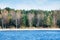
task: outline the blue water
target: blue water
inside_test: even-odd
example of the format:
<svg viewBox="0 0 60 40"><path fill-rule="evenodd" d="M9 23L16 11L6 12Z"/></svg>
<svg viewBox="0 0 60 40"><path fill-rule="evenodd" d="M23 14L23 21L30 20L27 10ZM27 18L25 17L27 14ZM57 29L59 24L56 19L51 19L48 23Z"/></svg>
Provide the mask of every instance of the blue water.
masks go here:
<svg viewBox="0 0 60 40"><path fill-rule="evenodd" d="M0 40L60 40L60 30L22 30L20 31L0 31Z"/></svg>

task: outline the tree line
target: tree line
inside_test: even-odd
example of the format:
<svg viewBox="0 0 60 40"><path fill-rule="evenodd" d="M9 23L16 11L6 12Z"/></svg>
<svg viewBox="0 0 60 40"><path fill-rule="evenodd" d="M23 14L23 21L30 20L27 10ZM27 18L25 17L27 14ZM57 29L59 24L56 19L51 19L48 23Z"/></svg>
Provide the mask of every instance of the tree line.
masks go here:
<svg viewBox="0 0 60 40"><path fill-rule="evenodd" d="M3 9L0 9L0 24L1 28L9 28L13 26L16 28L20 28L21 26L26 27L37 27L35 28L40 27L47 28L47 27L51 28L52 27L58 27L59 29L60 25L60 10L53 10L49 11L43 10L33 10L35 9L27 10L15 10L7 7Z"/></svg>

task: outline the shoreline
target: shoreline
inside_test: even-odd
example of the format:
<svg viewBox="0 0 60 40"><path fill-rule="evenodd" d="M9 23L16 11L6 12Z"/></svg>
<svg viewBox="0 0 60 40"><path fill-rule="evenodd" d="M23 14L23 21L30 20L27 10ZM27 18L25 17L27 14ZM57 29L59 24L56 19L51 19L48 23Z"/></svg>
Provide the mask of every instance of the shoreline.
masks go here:
<svg viewBox="0 0 60 40"><path fill-rule="evenodd" d="M13 31L16 30L14 31L23 30L60 30L60 28L43 28L39 29L35 28L33 29L29 29L25 28L27 29L0 29L0 31L11 31L9 30Z"/></svg>

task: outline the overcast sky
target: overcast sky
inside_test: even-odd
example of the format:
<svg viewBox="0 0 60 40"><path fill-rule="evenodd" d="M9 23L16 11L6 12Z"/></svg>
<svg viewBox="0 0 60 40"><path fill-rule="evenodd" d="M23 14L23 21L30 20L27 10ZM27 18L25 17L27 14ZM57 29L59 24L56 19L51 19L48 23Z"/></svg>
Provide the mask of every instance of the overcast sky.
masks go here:
<svg viewBox="0 0 60 40"><path fill-rule="evenodd" d="M60 0L0 0L0 8L2 9L6 7L9 7L15 9L27 9L25 10L29 9L27 10L31 9L35 9L48 10L53 10L60 9Z"/></svg>

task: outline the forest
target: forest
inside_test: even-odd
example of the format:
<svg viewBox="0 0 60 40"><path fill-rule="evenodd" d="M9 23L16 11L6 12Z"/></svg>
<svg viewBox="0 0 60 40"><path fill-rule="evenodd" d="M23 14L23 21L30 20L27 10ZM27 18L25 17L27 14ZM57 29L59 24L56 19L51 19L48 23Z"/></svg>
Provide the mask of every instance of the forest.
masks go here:
<svg viewBox="0 0 60 40"><path fill-rule="evenodd" d="M31 27L40 28L38 27L47 28L60 28L60 10L49 10L51 11L45 10L39 10L41 9L37 10L33 9L29 10L17 10L7 7L3 9L0 9L0 27L3 28L10 28L15 27L15 28L28 27L26 28L30 27L33 28Z"/></svg>

